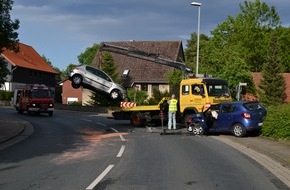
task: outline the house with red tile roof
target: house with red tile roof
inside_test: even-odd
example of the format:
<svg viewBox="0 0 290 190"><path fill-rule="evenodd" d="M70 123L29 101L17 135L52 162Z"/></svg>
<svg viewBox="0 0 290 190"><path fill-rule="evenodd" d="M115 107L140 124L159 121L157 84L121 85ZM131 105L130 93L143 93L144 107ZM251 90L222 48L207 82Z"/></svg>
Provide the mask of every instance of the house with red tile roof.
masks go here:
<svg viewBox="0 0 290 190"><path fill-rule="evenodd" d="M22 43L18 43L19 51L15 52L11 50L8 50L4 48L1 54L1 58L2 56L7 62L7 66L12 75L6 77L7 80L4 85L1 89L8 91L14 91L15 88L20 88L29 84L44 84L50 87L55 88L56 82L56 76L59 73L50 65L35 51L33 47Z"/></svg>

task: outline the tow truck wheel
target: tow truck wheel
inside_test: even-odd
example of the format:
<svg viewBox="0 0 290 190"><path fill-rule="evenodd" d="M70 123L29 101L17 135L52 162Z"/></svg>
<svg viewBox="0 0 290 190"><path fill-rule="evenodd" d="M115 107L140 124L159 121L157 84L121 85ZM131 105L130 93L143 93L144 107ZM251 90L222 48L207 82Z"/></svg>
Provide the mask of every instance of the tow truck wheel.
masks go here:
<svg viewBox="0 0 290 190"><path fill-rule="evenodd" d="M135 112L137 113L132 113L130 120L130 123L135 127L145 127L147 122L146 123L146 119L145 119L143 114L139 112Z"/></svg>
<svg viewBox="0 0 290 190"><path fill-rule="evenodd" d="M112 90L110 94L110 97L115 100L116 98L117 100L120 96L120 94L118 90Z"/></svg>

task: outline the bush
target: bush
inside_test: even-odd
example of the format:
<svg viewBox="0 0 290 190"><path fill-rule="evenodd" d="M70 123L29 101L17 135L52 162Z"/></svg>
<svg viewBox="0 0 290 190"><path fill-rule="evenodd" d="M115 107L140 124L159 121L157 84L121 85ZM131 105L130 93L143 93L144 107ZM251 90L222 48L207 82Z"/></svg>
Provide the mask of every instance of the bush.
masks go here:
<svg viewBox="0 0 290 190"><path fill-rule="evenodd" d="M5 100L10 101L13 96L13 92L6 91L0 90L0 100Z"/></svg>
<svg viewBox="0 0 290 190"><path fill-rule="evenodd" d="M267 107L268 114L264 122L264 124L262 130L262 135L270 138L275 139L290 140L290 119L289 121L290 115L290 104L282 104L284 105L273 106Z"/></svg>

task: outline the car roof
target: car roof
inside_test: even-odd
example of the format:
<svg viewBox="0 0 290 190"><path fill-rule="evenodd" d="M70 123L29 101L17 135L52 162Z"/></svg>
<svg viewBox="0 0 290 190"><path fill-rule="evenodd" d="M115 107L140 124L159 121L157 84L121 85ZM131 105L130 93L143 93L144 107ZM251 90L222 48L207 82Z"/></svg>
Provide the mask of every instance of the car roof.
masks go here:
<svg viewBox="0 0 290 190"><path fill-rule="evenodd" d="M221 105L228 104L226 105L230 104L235 105L247 103L260 103L256 101L233 101L231 102L223 102L219 104Z"/></svg>

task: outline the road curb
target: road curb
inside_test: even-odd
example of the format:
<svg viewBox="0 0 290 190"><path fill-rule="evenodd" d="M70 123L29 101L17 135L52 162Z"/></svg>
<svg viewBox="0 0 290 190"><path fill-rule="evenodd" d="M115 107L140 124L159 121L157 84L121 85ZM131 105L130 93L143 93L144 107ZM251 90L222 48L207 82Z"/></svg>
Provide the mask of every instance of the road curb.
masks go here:
<svg viewBox="0 0 290 190"><path fill-rule="evenodd" d="M268 170L285 184L286 186L290 188L290 170L281 163L277 161L262 153L257 152L257 151L242 144L221 136L212 136L212 138L213 138L229 145L238 150L249 157L256 161L256 162L260 164Z"/></svg>

